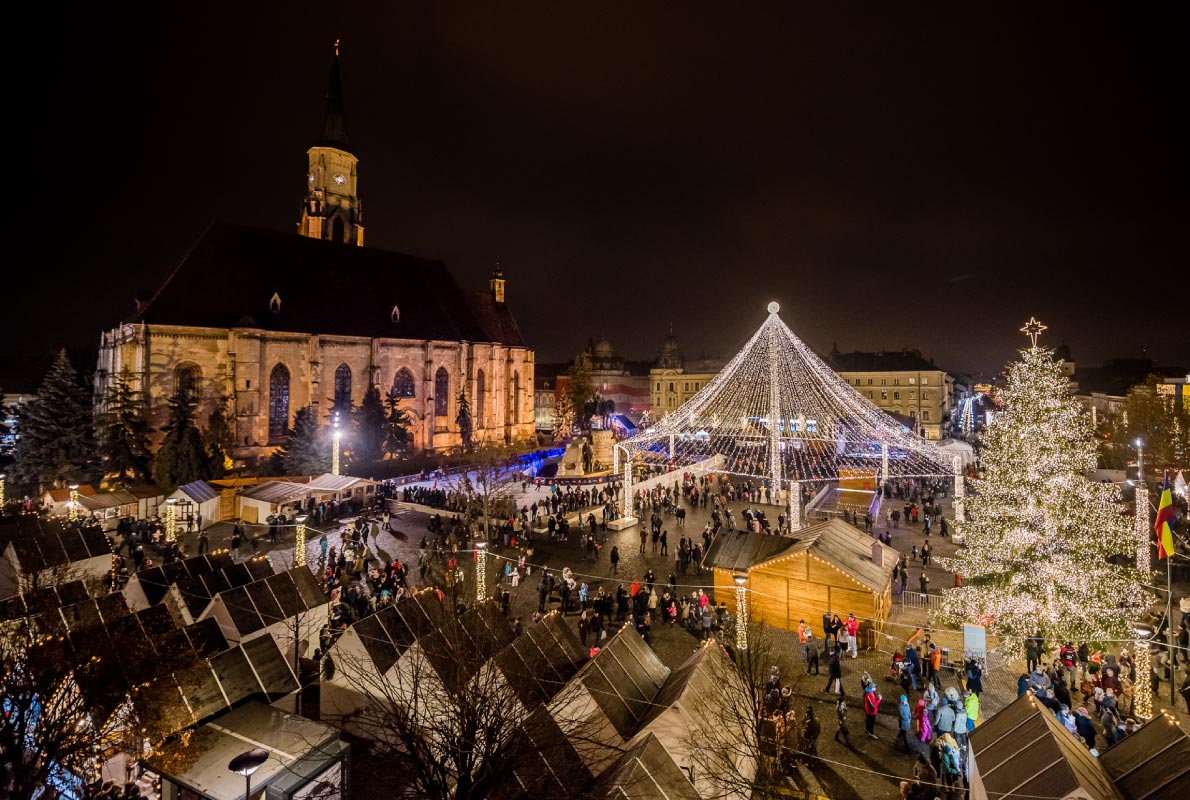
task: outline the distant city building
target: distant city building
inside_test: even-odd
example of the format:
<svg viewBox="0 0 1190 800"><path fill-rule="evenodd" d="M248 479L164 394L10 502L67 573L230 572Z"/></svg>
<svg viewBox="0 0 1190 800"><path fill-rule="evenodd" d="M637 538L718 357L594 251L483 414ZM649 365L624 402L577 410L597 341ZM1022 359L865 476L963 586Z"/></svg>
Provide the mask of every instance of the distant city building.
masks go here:
<svg viewBox="0 0 1190 800"><path fill-rule="evenodd" d="M883 411L908 419L908 424L917 426L925 438L936 440L945 438L951 410L955 402L953 377L923 356L919 350L911 350L841 353L836 350L830 354L828 362L842 378Z"/></svg>
<svg viewBox="0 0 1190 800"><path fill-rule="evenodd" d="M308 153L307 187L296 236L215 223L170 272L162 287L121 324L102 333L94 386L96 410L101 410L109 387L125 368L147 399L150 425L158 431L166 424L168 398L185 391L198 401L200 425L217 404L226 403L235 433L234 457L252 462L268 455L287 438L297 410L311 404L324 424L332 408L359 407L370 384L378 386L383 397L394 392L411 416L413 447L441 450L462 444L456 419L460 390L469 398L476 441L516 442L530 439L534 433L533 357L505 300L505 276L497 265L486 291L464 292L442 263L364 247L356 158L347 148L338 58L336 53L321 136Z"/></svg>
<svg viewBox="0 0 1190 800"><path fill-rule="evenodd" d="M1158 376L1157 390L1190 413L1190 375L1185 365L1159 365L1151 359L1135 358L1115 358L1107 360L1100 367L1078 366L1068 345L1062 344L1055 352L1056 357L1062 360L1063 372L1070 380L1069 388L1074 397L1080 401L1091 415L1094 423L1098 424L1107 418L1123 412L1127 395L1132 387L1146 383L1150 375Z"/></svg>

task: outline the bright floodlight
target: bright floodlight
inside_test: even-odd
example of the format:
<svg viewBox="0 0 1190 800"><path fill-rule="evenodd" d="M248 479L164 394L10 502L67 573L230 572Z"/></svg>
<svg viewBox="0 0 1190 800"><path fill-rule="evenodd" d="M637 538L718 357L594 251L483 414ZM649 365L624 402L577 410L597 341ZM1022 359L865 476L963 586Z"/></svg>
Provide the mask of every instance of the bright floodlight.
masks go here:
<svg viewBox="0 0 1190 800"><path fill-rule="evenodd" d="M779 313L780 309L779 303L773 301L768 304L767 309L770 314L775 314Z"/></svg>

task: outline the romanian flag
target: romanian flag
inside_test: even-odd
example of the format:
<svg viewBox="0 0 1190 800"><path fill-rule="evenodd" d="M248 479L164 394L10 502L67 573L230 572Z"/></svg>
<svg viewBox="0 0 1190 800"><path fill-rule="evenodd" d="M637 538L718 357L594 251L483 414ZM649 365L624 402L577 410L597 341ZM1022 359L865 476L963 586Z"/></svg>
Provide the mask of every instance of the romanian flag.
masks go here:
<svg viewBox="0 0 1190 800"><path fill-rule="evenodd" d="M1172 500L1171 489L1167 473L1165 479L1154 526L1158 541L1158 558L1163 559L1168 557L1174 552L1174 544L1172 526L1175 510Z"/></svg>

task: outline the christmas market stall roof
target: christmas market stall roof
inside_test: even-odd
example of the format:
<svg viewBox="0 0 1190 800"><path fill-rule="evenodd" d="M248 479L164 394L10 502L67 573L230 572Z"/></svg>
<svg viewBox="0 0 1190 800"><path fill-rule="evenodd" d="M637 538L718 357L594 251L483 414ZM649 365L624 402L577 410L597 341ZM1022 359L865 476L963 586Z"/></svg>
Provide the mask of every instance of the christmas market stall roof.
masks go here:
<svg viewBox="0 0 1190 800"><path fill-rule="evenodd" d="M243 489L239 492L240 497L273 505L288 503L304 498L310 490L307 484L278 480L271 480Z"/></svg>
<svg viewBox="0 0 1190 800"><path fill-rule="evenodd" d="M112 567L112 551L110 542L101 529L95 525L69 526L55 518L42 518L35 515L24 514L4 520L0 525L0 542L4 543L0 556L0 598L16 594L22 586L33 584L59 583L73 579L98 580L107 575Z"/></svg>
<svg viewBox="0 0 1190 800"><path fill-rule="evenodd" d="M648 429L619 444L635 463L689 466L722 455L721 471L785 488L791 483L837 480L841 476L868 474L899 478L953 475L952 460L932 443L913 434L844 381L779 319L777 303L771 303L767 320L722 371L691 399Z"/></svg>
<svg viewBox="0 0 1190 800"><path fill-rule="evenodd" d="M1184 800L1190 793L1190 737L1172 714L1163 710L1138 730L1124 738L1101 755L1099 761L1126 800Z"/></svg>
<svg viewBox="0 0 1190 800"><path fill-rule="evenodd" d="M805 528L790 536L740 530L721 530L714 538L703 561L705 567L736 573L742 573L782 557L805 551L830 564L874 592L883 592L890 584L894 568L900 557L899 553L837 518L833 518ZM873 558L873 546L881 547L883 556L878 565Z"/></svg>
<svg viewBox="0 0 1190 800"><path fill-rule="evenodd" d="M325 724L290 714L253 700L196 729L190 737L176 739L156 749L143 763L170 782L214 800L237 800L243 796L244 782L242 775L228 770L228 763L247 749L261 746L270 756L252 776L252 789L271 797L290 797L316 779L340 789L341 772L336 768L349 747L335 729ZM309 796L321 796L316 789ZM335 797L347 795L335 790Z"/></svg>
<svg viewBox="0 0 1190 800"><path fill-rule="evenodd" d="M305 486L312 492L332 492L337 493L351 491L359 487L376 486L377 482L362 478L354 477L347 475L335 475L328 472L311 479Z"/></svg>
<svg viewBox="0 0 1190 800"><path fill-rule="evenodd" d="M215 222L208 228L167 277L164 285L126 322L216 328L255 328L268 330L397 339L494 342L521 348L525 343L507 304L495 302L490 292L464 293L443 263L367 247L346 247L312 238ZM327 287L335 287L336 302L327 302ZM236 291L226 291L226 280L235 279Z"/></svg>
<svg viewBox="0 0 1190 800"><path fill-rule="evenodd" d="M196 620L218 593L267 577L274 573L266 557L260 557L234 563L228 551L221 550L142 569L132 575L123 590L130 606L139 609L165 601L184 618L189 617L189 621Z"/></svg>
<svg viewBox="0 0 1190 800"><path fill-rule="evenodd" d="M1057 720L1056 716L1027 693L994 715L968 735L973 763L971 778L972 796L1002 800L1032 800L1039 797L1056 798L1079 798L1087 800L1123 800L1124 796L1119 792L1099 760Z"/></svg>
<svg viewBox="0 0 1190 800"><path fill-rule="evenodd" d="M594 798L614 798L618 800L700 800L702 796L654 733L650 732L639 739L600 776L587 796Z"/></svg>
<svg viewBox="0 0 1190 800"><path fill-rule="evenodd" d="M567 683L589 658L587 649L580 641L574 629L560 613L552 610L539 623L528 626L522 634L495 656L493 662L525 709L532 709L549 700L561 687Z"/></svg>
<svg viewBox="0 0 1190 800"><path fill-rule="evenodd" d="M218 592L209 601L199 618L217 620L222 631L229 641L237 642L251 637L259 632L316 608L327 606L328 601L312 572L305 566L296 566L286 571L274 574L271 570L262 578Z"/></svg>

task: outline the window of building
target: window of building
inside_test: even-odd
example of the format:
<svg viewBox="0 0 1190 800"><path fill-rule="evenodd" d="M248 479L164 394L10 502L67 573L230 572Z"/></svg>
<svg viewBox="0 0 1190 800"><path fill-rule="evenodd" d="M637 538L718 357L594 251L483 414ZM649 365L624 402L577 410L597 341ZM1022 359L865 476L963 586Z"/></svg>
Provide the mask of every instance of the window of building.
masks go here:
<svg viewBox="0 0 1190 800"><path fill-rule="evenodd" d="M857 378L855 380L855 384L856 386L860 386L861 384L861 379Z"/></svg>
<svg viewBox="0 0 1190 800"><path fill-rule="evenodd" d="M187 364L178 367L175 374L176 385L175 389L178 394L185 396L196 402L201 398L201 370L197 365Z"/></svg>
<svg viewBox="0 0 1190 800"><path fill-rule="evenodd" d="M485 372L481 369L477 371L476 382L476 394L474 406L474 416L478 427L483 427L484 413L485 381Z"/></svg>
<svg viewBox="0 0 1190 800"><path fill-rule="evenodd" d="M894 400L900 400L900 392L898 391L893 392Z"/></svg>
<svg viewBox="0 0 1190 800"><path fill-rule="evenodd" d="M874 392L871 391L867 392L868 399L873 399L873 393Z"/></svg>
<svg viewBox="0 0 1190 800"><path fill-rule="evenodd" d="M887 401L888 399L888 395L887 391L881 391L881 400L883 401Z"/></svg>
<svg viewBox="0 0 1190 800"><path fill-rule="evenodd" d="M916 392L914 391L910 391L909 394L909 399L911 400L916 399Z"/></svg>
<svg viewBox="0 0 1190 800"><path fill-rule="evenodd" d="M659 392L662 390L662 385L659 381L656 386L656 391Z"/></svg>
<svg viewBox="0 0 1190 800"><path fill-rule="evenodd" d="M916 378L911 376L908 380L909 384L913 385L914 384L916 383Z"/></svg>
<svg viewBox="0 0 1190 800"><path fill-rule="evenodd" d="M881 385L887 385L887 379L883 378L881 380Z"/></svg>
<svg viewBox="0 0 1190 800"><path fill-rule="evenodd" d="M409 369L402 367L397 372L394 377L393 384L393 391L396 397L407 398L411 398L415 396L415 384L413 375Z"/></svg>
<svg viewBox="0 0 1190 800"><path fill-rule="evenodd" d="M921 382L923 386L924 385L928 384L928 378L923 376Z"/></svg>
<svg viewBox="0 0 1190 800"><path fill-rule="evenodd" d="M436 416L443 417L447 416L449 405L449 374L445 368L440 367L435 374L434 405L434 412Z"/></svg>
<svg viewBox="0 0 1190 800"><path fill-rule="evenodd" d="M929 394L928 392L923 390L921 394L921 399L924 401L929 399Z"/></svg>
<svg viewBox="0 0 1190 800"><path fill-rule="evenodd" d="M352 375L350 367L344 363L337 367L334 374L334 397L333 401L335 409L342 411L349 409L351 405Z"/></svg>
<svg viewBox="0 0 1190 800"><path fill-rule="evenodd" d="M922 419L924 420L928 420L929 418L929 414L928 410L923 410L922 413Z"/></svg>
<svg viewBox="0 0 1190 800"><path fill-rule="evenodd" d="M521 418L521 390L519 372L514 370L511 383L511 396L509 405L512 414L510 422L514 424L519 422Z"/></svg>
<svg viewBox="0 0 1190 800"><path fill-rule="evenodd" d="M894 385L899 385L899 378L894 378L893 381Z"/></svg>
<svg viewBox="0 0 1190 800"><path fill-rule="evenodd" d="M669 392L674 392L675 390L675 383L673 382L669 382Z"/></svg>
<svg viewBox="0 0 1190 800"><path fill-rule="evenodd" d="M269 442L275 442L283 440L287 434L290 396L290 372L283 364L277 364L270 373L269 390Z"/></svg>
<svg viewBox="0 0 1190 800"><path fill-rule="evenodd" d="M867 381L867 385L871 386L872 384L873 386L873 379L869 378Z"/></svg>
<svg viewBox="0 0 1190 800"><path fill-rule="evenodd" d="M909 416L912 418L916 418L916 409L910 408L909 412Z"/></svg>
<svg viewBox="0 0 1190 800"><path fill-rule="evenodd" d="M685 381L684 386L684 391L688 393L689 393L690 389L690 383Z"/></svg>

